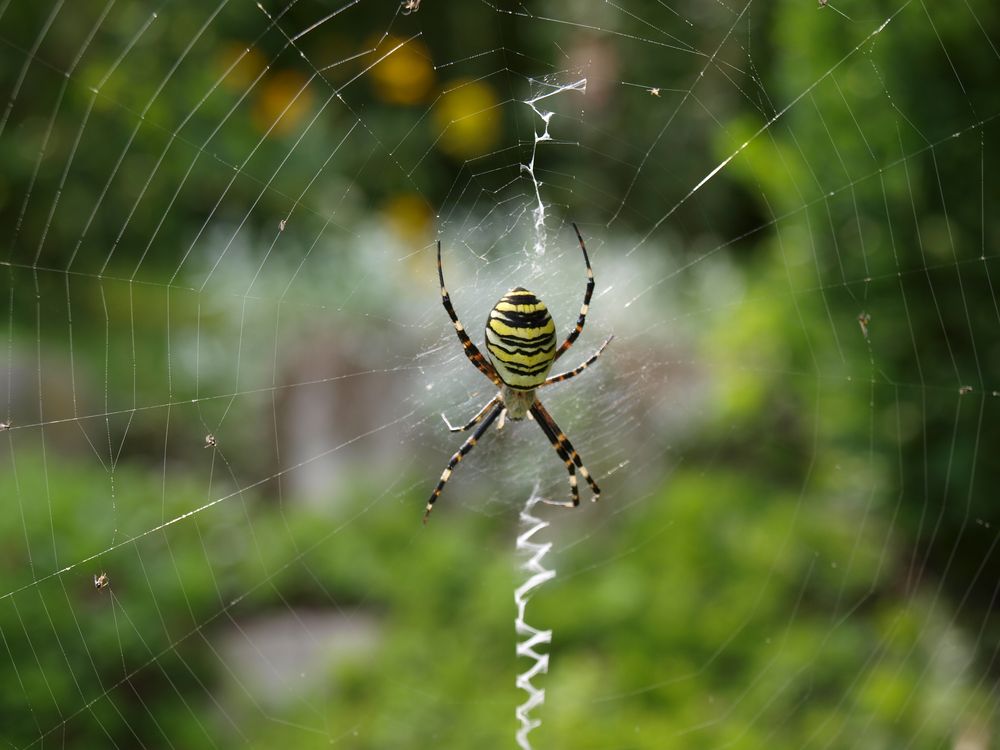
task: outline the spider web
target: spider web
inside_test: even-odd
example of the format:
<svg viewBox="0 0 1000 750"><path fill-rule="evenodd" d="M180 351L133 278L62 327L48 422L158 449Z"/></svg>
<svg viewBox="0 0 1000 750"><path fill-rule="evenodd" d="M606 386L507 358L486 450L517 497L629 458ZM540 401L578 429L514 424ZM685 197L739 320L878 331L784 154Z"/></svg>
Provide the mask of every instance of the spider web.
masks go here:
<svg viewBox="0 0 1000 750"><path fill-rule="evenodd" d="M510 593L526 586L515 551L521 507L548 522L531 540L560 574L534 593L525 632L548 635L531 738L537 747L992 747L997 743L996 496L1000 303L994 285L1000 15L988 2L640 2L577 4L330 2L26 2L0 1L0 211L7 342L0 372L0 480L4 581L0 588L0 737L7 747L461 747L511 744L524 662L516 653ZM569 497L564 466L531 421L491 431L457 468L426 528L419 523L427 495L462 438L444 428L472 416L496 391L467 361L440 304L433 253L440 238L450 296L475 341L496 298L522 284L544 299L564 336L575 319L587 277L570 222L580 225L598 281L584 334L559 365L576 366L613 332L615 341L585 374L540 395L603 489L601 501L570 512L534 503Z"/></svg>

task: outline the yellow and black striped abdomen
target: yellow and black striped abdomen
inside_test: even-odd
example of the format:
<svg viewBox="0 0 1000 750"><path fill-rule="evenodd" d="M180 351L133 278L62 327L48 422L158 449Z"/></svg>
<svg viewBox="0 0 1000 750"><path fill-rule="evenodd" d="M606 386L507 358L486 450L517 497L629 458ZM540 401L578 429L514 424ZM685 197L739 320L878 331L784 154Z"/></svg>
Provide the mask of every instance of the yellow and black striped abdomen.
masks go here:
<svg viewBox="0 0 1000 750"><path fill-rule="evenodd" d="M486 327L486 345L487 353L503 382L511 388L522 390L535 389L543 383L554 361L556 346L555 328L554 323L546 307L535 295L521 287L516 287L500 299L490 313Z"/></svg>

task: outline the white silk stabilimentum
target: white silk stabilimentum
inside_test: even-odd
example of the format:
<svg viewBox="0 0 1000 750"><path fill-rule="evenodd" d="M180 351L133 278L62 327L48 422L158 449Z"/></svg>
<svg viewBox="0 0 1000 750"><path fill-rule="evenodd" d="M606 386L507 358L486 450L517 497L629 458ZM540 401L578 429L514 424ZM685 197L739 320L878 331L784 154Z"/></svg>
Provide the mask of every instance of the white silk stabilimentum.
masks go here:
<svg viewBox="0 0 1000 750"><path fill-rule="evenodd" d="M519 515L524 531L517 537L516 548L519 552L524 552L529 558L521 568L529 573L529 578L515 590L514 598L517 609L515 627L519 640L516 646L516 654L533 660L532 664L516 677L516 686L528 693L525 701L516 708L515 713L520 725L516 734L518 746L524 750L532 750L527 734L541 724L541 720L530 716L531 711L544 703L545 691L534 686L532 681L537 675L548 671L549 655L539 653L535 648L552 643L552 630L540 630L528 624L525 619L525 610L527 602L534 590L547 581L555 577L557 571L544 567L541 561L552 546L552 542L540 543L531 541L532 536L550 524L530 514L535 505L542 500L533 492Z"/></svg>

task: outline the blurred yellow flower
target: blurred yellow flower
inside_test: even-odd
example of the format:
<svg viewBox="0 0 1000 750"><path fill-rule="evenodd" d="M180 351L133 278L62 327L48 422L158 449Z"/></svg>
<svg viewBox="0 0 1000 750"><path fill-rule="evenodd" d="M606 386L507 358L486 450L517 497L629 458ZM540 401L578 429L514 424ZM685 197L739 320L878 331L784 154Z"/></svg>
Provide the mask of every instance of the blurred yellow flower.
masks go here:
<svg viewBox="0 0 1000 750"><path fill-rule="evenodd" d="M438 147L447 154L460 158L469 158L481 155L494 146L500 135L501 112L494 89L482 81L456 82L441 97L435 108L434 118L441 131Z"/></svg>
<svg viewBox="0 0 1000 750"><path fill-rule="evenodd" d="M380 42L373 53L376 59L388 55L369 71L377 96L384 101L393 104L411 105L419 103L426 99L434 83L434 72L428 49L418 39L404 43L400 38L390 36Z"/></svg>
<svg viewBox="0 0 1000 750"><path fill-rule="evenodd" d="M245 45L231 43L223 47L217 58L218 66L220 73L229 70L222 82L224 86L241 92L246 90L258 76L265 66L263 55L255 48L248 49Z"/></svg>
<svg viewBox="0 0 1000 750"><path fill-rule="evenodd" d="M390 227L399 237L404 244L416 246L425 243L432 223L433 215L426 199L415 193L405 193L391 197L383 207L383 212Z"/></svg>
<svg viewBox="0 0 1000 750"><path fill-rule="evenodd" d="M265 131L273 127L272 133L282 135L293 131L300 123L304 116L312 110L313 98L312 89L308 87L304 88L307 80L304 75L294 70L282 70L268 77L262 82L254 107L253 121L258 130Z"/></svg>

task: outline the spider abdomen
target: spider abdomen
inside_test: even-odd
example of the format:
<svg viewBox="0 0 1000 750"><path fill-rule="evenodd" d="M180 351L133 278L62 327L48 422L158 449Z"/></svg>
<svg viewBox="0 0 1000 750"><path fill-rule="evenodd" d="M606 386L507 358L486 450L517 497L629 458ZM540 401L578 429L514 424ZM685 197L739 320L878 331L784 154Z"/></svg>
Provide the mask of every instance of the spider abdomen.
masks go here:
<svg viewBox="0 0 1000 750"><path fill-rule="evenodd" d="M556 349L555 326L546 306L532 293L521 286L511 290L497 302L488 317L485 334L487 354L504 384L515 390L531 390L540 386L545 380L553 364Z"/></svg>

